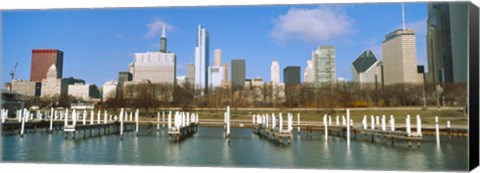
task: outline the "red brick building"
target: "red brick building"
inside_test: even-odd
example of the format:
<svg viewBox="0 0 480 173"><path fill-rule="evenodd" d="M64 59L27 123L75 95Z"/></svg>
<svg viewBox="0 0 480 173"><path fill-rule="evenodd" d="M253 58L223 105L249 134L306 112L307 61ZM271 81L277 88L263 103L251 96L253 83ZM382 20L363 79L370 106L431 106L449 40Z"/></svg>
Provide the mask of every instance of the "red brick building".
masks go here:
<svg viewBox="0 0 480 173"><path fill-rule="evenodd" d="M63 52L59 50L55 49L33 49L32 52L31 67L31 71L30 80L32 81L36 81L40 82L47 77L47 74L48 70L52 64L56 64L57 70L57 78L62 78L63 70Z"/></svg>

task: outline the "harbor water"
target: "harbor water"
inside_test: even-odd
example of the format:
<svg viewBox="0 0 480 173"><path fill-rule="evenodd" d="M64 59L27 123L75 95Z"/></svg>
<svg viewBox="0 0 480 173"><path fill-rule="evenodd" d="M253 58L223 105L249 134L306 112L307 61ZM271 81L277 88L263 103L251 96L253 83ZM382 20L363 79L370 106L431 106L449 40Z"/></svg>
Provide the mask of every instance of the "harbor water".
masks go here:
<svg viewBox="0 0 480 173"><path fill-rule="evenodd" d="M230 143L224 137L224 128L199 128L197 133L180 142L169 141L166 130L155 131L151 134L146 133L145 127L142 127L137 137L134 132L126 132L122 141L118 134L88 137L84 139L82 134L78 134L77 140L65 139L62 131L55 131L51 134L46 133L44 129L40 129L35 133L29 131L23 138L16 134L2 134L1 145L2 153L1 162L12 163L51 163L129 165L187 166L269 168L333 169L381 170L444 171L466 171L468 167L468 137L441 137L441 145L437 147L434 136L424 136L420 147L418 149L415 141L410 149L406 142L396 141L395 146L391 145L390 140L385 144L382 139L378 139L374 142L358 134L348 147L346 138L330 136L327 143L321 131L313 132L312 138L307 138L307 133L301 132L299 136L295 130L291 144L279 144L253 134L252 129L242 128L235 128L231 129Z"/></svg>

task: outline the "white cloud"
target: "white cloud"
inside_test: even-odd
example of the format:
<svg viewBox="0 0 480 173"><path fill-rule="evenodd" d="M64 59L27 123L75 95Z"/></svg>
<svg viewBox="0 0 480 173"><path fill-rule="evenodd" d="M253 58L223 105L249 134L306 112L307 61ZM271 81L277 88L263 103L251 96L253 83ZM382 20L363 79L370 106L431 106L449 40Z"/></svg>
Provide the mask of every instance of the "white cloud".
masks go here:
<svg viewBox="0 0 480 173"><path fill-rule="evenodd" d="M355 21L347 15L346 15L344 11L338 8L329 8L325 6L321 6L313 9L303 8L290 8L286 14L281 15L274 19L273 29L270 34L271 37L280 42L290 39L300 39L307 42L322 41L328 41L336 37L340 37L354 33L354 29L352 27Z"/></svg>
<svg viewBox="0 0 480 173"><path fill-rule="evenodd" d="M162 32L163 25L165 25L166 30L168 31L172 29L173 27L173 26L158 18L155 18L154 20L146 25L147 31L147 32L144 36L145 39L152 38L158 35Z"/></svg>

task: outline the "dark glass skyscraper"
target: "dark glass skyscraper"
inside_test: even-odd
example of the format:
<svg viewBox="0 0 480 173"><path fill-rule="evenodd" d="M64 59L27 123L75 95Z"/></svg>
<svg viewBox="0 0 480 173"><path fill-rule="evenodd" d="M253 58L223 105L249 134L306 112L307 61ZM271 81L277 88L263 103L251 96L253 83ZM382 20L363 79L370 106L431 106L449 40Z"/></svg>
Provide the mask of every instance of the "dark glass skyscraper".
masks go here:
<svg viewBox="0 0 480 173"><path fill-rule="evenodd" d="M284 72L284 81L285 85L291 85L300 84L300 66L288 66L284 69L283 74Z"/></svg>
<svg viewBox="0 0 480 173"><path fill-rule="evenodd" d="M232 80L232 88L234 91L242 89L245 82L246 76L246 64L244 59L233 59L231 62L231 66L232 66L231 70Z"/></svg>

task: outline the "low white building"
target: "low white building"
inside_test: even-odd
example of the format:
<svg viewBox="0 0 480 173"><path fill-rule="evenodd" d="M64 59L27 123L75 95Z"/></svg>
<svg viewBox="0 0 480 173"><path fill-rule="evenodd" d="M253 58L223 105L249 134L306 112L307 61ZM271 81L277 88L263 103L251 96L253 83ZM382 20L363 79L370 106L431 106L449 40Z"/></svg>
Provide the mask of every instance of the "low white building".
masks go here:
<svg viewBox="0 0 480 173"><path fill-rule="evenodd" d="M208 79L209 87L212 88L221 87L222 82L224 79L224 67L222 66L210 66L208 69Z"/></svg>
<svg viewBox="0 0 480 173"><path fill-rule="evenodd" d="M105 101L109 99L110 98L114 98L116 95L118 84L119 83L115 80L109 80L111 81L107 81L103 86L103 101Z"/></svg>
<svg viewBox="0 0 480 173"><path fill-rule="evenodd" d="M68 85L68 94L74 97L81 98L84 100L89 100L93 98L97 98L98 96L98 88L95 86L97 85L91 84L76 83L72 85Z"/></svg>
<svg viewBox="0 0 480 173"><path fill-rule="evenodd" d="M134 62L129 65L129 71L132 73L133 81L139 81L148 80L154 83L167 83L172 85L176 83L176 56L174 53L154 52L148 52L144 53L134 53Z"/></svg>

